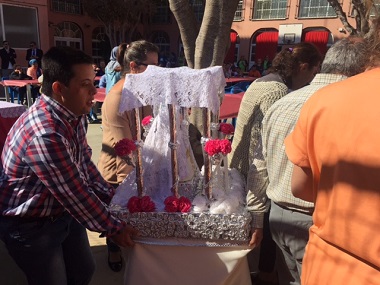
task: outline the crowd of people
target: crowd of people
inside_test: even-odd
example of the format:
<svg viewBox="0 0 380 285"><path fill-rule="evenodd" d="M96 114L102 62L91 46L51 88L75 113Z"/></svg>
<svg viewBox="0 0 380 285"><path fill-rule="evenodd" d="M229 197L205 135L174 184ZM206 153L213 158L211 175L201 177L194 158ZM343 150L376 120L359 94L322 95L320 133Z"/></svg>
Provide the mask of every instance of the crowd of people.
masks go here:
<svg viewBox="0 0 380 285"><path fill-rule="evenodd" d="M3 43L3 47L0 51L1 67L1 75L2 79L21 80L27 80L38 79L42 76L41 61L43 55L43 51L37 47L37 45L35 41L30 42L29 48L27 50L25 60L26 58L28 69L27 67L26 74L21 65L16 63L17 56L16 52L10 45L8 41L4 40ZM18 94L18 102L21 104L27 105L26 98L26 87L12 87L10 88ZM37 84L31 86L31 92L33 103L36 99L40 94L40 86ZM14 102L14 98L12 98L12 103Z"/></svg>
<svg viewBox="0 0 380 285"><path fill-rule="evenodd" d="M244 55L242 55L239 60L235 63L224 63L223 65L224 73L226 78L246 76L252 77L259 78L271 72L270 70L273 63L270 61L268 56L265 56L264 61L259 57L249 68L249 64Z"/></svg>
<svg viewBox="0 0 380 285"><path fill-rule="evenodd" d="M366 38L352 36L336 41L324 57L315 45L302 42L279 52L271 63L267 57L253 66L260 74L245 93L240 108L228 166L237 169L245 180L247 187L247 208L252 217L250 246L253 250L251 257L259 261L259 272L253 284L358 284L378 285L380 278L379 239L376 232L379 225L380 198L379 179L380 157L377 153L379 135L375 127L379 122L377 85L380 77L380 20L376 20L371 34ZM114 145L123 138L133 138L131 114L118 112L125 75L144 72L148 65L160 65L159 48L152 43L141 40L127 44L123 43L112 50L109 63L98 67L93 65L93 59L81 51L68 47L52 47L43 55L35 52L35 42L26 56L30 66L26 75L15 61L16 55L5 41L0 52L3 70L11 76L22 78L35 78L43 74L42 90L44 95L20 117L9 133L1 156L0 177L0 237L12 257L25 274L30 285L89 284L95 268L85 228L98 232L107 238L109 268L116 272L122 269L123 262L120 247L133 247L136 230L114 215L107 206L117 187L133 169L115 154ZM103 133L101 155L97 166L91 159L91 150L86 140L87 116L92 110L96 87L94 83L95 73L105 78L106 97L102 109L102 121ZM236 67L250 73L247 61L242 56ZM140 119L152 113L150 107L141 108ZM3 53L7 52L7 60L3 60Z"/></svg>

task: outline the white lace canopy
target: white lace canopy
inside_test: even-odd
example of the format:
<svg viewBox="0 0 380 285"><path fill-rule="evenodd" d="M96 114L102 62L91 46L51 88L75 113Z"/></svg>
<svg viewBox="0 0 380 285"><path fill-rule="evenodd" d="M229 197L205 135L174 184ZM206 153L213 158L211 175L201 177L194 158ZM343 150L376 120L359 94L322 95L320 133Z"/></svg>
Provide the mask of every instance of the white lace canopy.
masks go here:
<svg viewBox="0 0 380 285"><path fill-rule="evenodd" d="M176 134L177 156L179 183L186 186L180 188L180 194L193 198L198 192L195 184L199 180L200 174L193 155L189 141L187 115L181 115L180 109L192 107L207 107L213 112L218 113L220 101L218 95L224 94L225 78L221 67L214 67L198 70L191 69L187 67L173 68L162 68L154 66L149 66L145 72L138 74L127 74L123 90L121 104L119 108L120 112L128 111L146 105L152 105L154 109L154 120L142 148L143 181L144 179L143 195L149 195L155 202L158 209L162 211L165 198L172 195L171 190L173 184L171 167L171 150L169 146L170 136L170 122L167 104L174 104L176 114ZM119 187L113 200L116 204L125 205L130 197L138 193L135 182L136 172L131 172Z"/></svg>
<svg viewBox="0 0 380 285"><path fill-rule="evenodd" d="M189 140L187 113L183 108L196 107L208 107L214 114L219 111L219 95L224 94L225 79L221 67L212 67L200 70L194 70L186 67L176 68L161 68L150 65L144 73L126 76L122 97L120 112L127 111L145 105L152 105L154 109L154 118L142 148L143 184L143 195L148 195L155 202L157 212L164 212L164 202L165 198L172 195L173 177L171 161L170 132L170 125L169 112L167 104L175 104L176 140L179 192L180 196L184 196L191 199L194 213L208 212L214 214L245 213L245 184L239 172L235 169L223 172L215 166L213 171L214 179L212 183L213 199L209 204L203 192L203 180L195 161ZM136 172L132 171L118 188L113 199L113 204L125 207L130 197L137 195ZM231 181L226 188L226 180ZM223 163L228 166L227 160Z"/></svg>
<svg viewBox="0 0 380 285"><path fill-rule="evenodd" d="M119 111L122 112L146 105L154 105L171 104L182 107L205 107L210 109L214 114L218 113L220 105L220 96L224 94L225 80L222 67L218 66L195 70L187 67L169 68L165 68L149 65L145 72L137 74L127 74L123 89L121 102Z"/></svg>

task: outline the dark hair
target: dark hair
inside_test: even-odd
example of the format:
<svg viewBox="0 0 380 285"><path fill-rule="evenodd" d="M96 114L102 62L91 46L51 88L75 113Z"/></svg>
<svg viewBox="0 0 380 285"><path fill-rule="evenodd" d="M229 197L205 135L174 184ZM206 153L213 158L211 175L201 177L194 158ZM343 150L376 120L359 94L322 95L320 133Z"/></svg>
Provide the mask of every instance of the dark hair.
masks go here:
<svg viewBox="0 0 380 285"><path fill-rule="evenodd" d="M364 71L365 66L368 62L369 58L368 47L367 41L361 37L357 36L350 36L340 40L333 44L327 52L323 61L321 68L321 73L334 74L339 74L348 76L352 76L360 73Z"/></svg>
<svg viewBox="0 0 380 285"><path fill-rule="evenodd" d="M303 63L308 63L310 69L320 64L322 60L322 56L318 49L314 44L306 42L302 42L297 44L292 48L286 48L284 49L276 55L272 62L272 65L268 72L277 72L282 78L287 86L290 88L292 87L292 75L299 73L299 65Z"/></svg>
<svg viewBox="0 0 380 285"><path fill-rule="evenodd" d="M145 40L138 40L140 41L135 41L129 44L125 50L123 64L120 64L123 66L124 72L125 73L131 72L130 71L130 62L134 61L135 62L139 64L146 60L147 58L147 54L152 52L158 54L159 52L159 48L154 44Z"/></svg>
<svg viewBox="0 0 380 285"><path fill-rule="evenodd" d="M65 46L58 47L52 47L43 55L42 60L42 67L44 79L43 78L42 88L43 92L48 96L52 96L52 84L57 81L61 82L66 86L68 86L70 81L75 75L73 71L73 66L80 64L87 64L91 65L93 63L93 59L87 54L80 50Z"/></svg>
<svg viewBox="0 0 380 285"><path fill-rule="evenodd" d="M118 46L118 50L117 54L116 59L120 66L120 70L124 70L124 58L125 52L128 46L128 44L126 43L122 43Z"/></svg>

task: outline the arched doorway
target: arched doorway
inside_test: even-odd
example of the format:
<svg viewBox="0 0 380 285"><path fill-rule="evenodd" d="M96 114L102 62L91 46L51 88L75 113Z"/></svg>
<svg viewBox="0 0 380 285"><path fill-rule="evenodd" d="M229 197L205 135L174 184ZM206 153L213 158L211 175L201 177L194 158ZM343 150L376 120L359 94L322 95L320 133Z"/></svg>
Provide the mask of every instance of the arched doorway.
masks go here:
<svg viewBox="0 0 380 285"><path fill-rule="evenodd" d="M252 66L259 58L264 59L267 55L270 61L274 58L278 50L278 30L273 28L269 28L265 29L260 29L254 33L251 39L251 49L249 61L249 66Z"/></svg>
<svg viewBox="0 0 380 285"><path fill-rule="evenodd" d="M82 42L83 35L82 31L78 25L72 22L63 22L56 25L54 33L54 42L55 46L69 46L82 50L83 45Z"/></svg>
<svg viewBox="0 0 380 285"><path fill-rule="evenodd" d="M323 55L327 52L328 48L333 44L333 40L331 32L327 29L323 27L314 27L312 28L308 28L303 30L302 37L302 41L305 42L309 42L315 44L319 50Z"/></svg>
<svg viewBox="0 0 380 285"><path fill-rule="evenodd" d="M95 28L92 33L92 57L94 58L94 62L98 64L102 59L108 62L110 56L111 50L110 42L108 37L105 32L105 28L100 26L100 27Z"/></svg>
<svg viewBox="0 0 380 285"><path fill-rule="evenodd" d="M163 31L156 31L152 33L151 38L152 43L153 43L159 47L160 51L159 58L159 62L160 66L166 66L168 59L170 55L170 42L169 37L167 33Z"/></svg>
<svg viewBox="0 0 380 285"><path fill-rule="evenodd" d="M228 64L236 63L238 60L239 51L240 47L240 40L239 36L237 32L233 30L231 30L230 33L230 46L228 51L225 57L224 62L225 63L230 63Z"/></svg>

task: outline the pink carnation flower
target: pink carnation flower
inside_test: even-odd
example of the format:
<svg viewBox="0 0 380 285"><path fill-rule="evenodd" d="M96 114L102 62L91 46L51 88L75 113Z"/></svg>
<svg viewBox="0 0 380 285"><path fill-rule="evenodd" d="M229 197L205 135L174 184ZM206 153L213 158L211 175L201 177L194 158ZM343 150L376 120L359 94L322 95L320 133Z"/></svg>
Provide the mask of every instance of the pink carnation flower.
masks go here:
<svg viewBox="0 0 380 285"><path fill-rule="evenodd" d="M127 207L130 213L141 212L154 212L156 208L155 204L154 203L149 196L144 196L140 198L136 196L134 196L130 198L127 204Z"/></svg>
<svg viewBox="0 0 380 285"><path fill-rule="evenodd" d="M140 200L141 211L144 212L154 212L156 209L156 207L154 203L149 196L143 196Z"/></svg>
<svg viewBox="0 0 380 285"><path fill-rule="evenodd" d="M179 211L183 213L185 213L190 212L191 208L192 205L190 200L187 198L183 196L179 198L178 212Z"/></svg>
<svg viewBox="0 0 380 285"><path fill-rule="evenodd" d="M164 202L165 206L165 211L168 212L181 212L183 213L190 212L191 208L192 205L190 200L187 198L183 196L179 198L178 198L174 196L170 196L166 198Z"/></svg>
<svg viewBox="0 0 380 285"><path fill-rule="evenodd" d="M168 212L177 212L178 207L179 203L179 199L177 197L173 196L170 196L166 198L164 202L165 206L165 211Z"/></svg>
<svg viewBox="0 0 380 285"><path fill-rule="evenodd" d="M224 156L225 155L226 155L231 152L232 148L231 147L231 142L229 140L225 139L224 140L220 140L219 142L220 150Z"/></svg>
<svg viewBox="0 0 380 285"><path fill-rule="evenodd" d="M124 138L116 143L114 148L117 155L121 157L122 157L126 156L130 154L134 151L136 150L136 145L134 141L130 139L126 138Z"/></svg>
<svg viewBox="0 0 380 285"><path fill-rule="evenodd" d="M220 152L219 140L208 140L205 145L204 149L207 154L211 156L212 156Z"/></svg>
<svg viewBox="0 0 380 285"><path fill-rule="evenodd" d="M228 135L234 134L234 128L232 124L226 123L220 123L219 128L219 132L220 130L223 134Z"/></svg>
<svg viewBox="0 0 380 285"><path fill-rule="evenodd" d="M134 196L130 198L127 204L127 207L130 213L141 212L140 202L140 198L136 196Z"/></svg>
<svg viewBox="0 0 380 285"><path fill-rule="evenodd" d="M141 122L143 126L146 126L151 123L151 122L153 118L152 116L147 116L143 118L142 122Z"/></svg>

